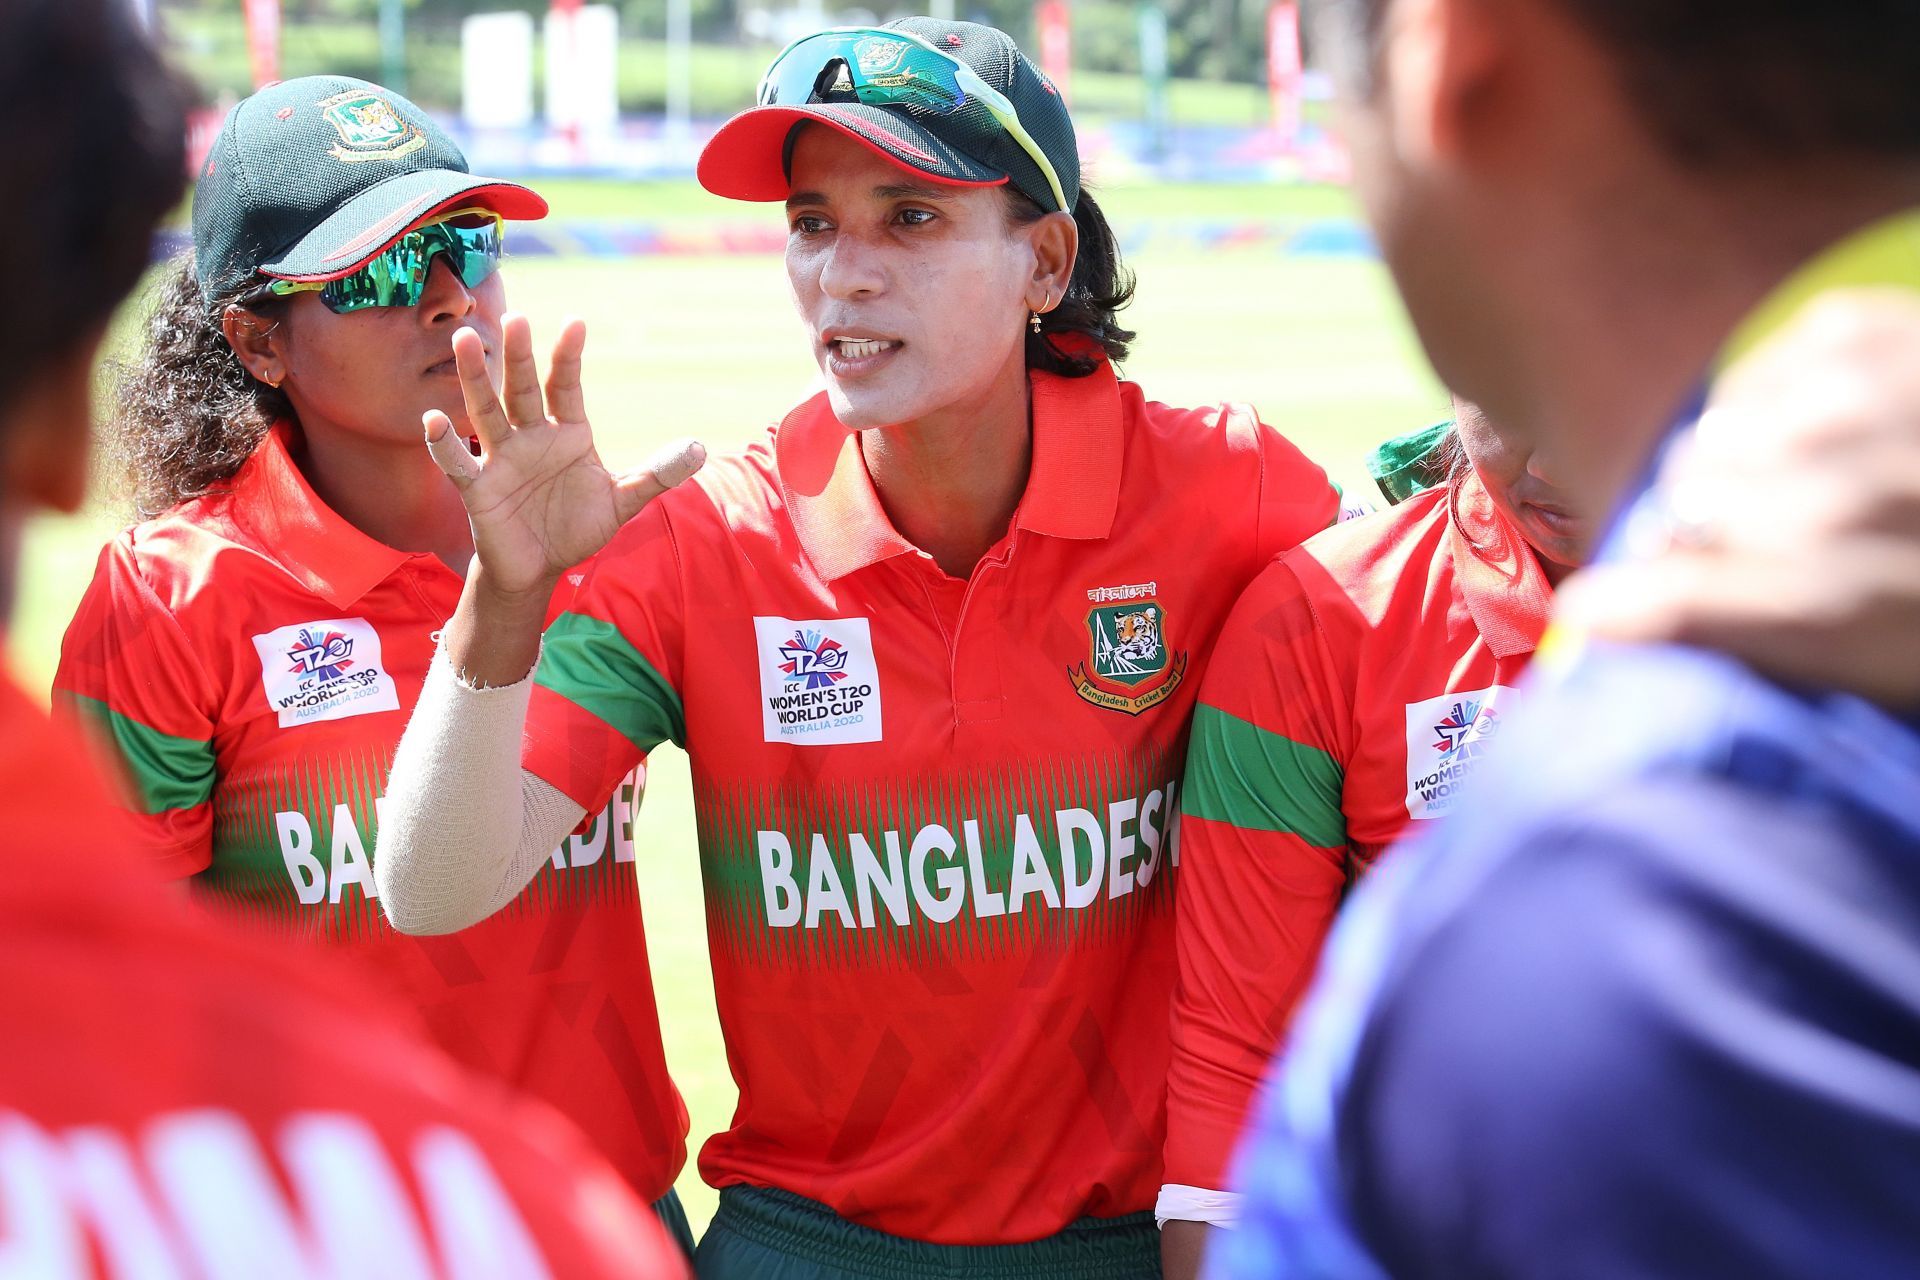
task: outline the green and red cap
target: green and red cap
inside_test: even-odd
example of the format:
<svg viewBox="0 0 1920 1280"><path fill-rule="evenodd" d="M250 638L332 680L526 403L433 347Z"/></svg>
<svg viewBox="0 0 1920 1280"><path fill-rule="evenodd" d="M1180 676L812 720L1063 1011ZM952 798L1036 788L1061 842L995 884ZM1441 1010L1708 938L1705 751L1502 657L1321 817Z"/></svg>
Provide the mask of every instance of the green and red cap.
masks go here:
<svg viewBox="0 0 1920 1280"><path fill-rule="evenodd" d="M871 148L902 168L949 185L1012 185L1045 211L1062 207L1040 165L991 112L972 102L955 111L928 110L906 103L875 104L862 101L852 86L826 75L806 101L781 99L744 111L725 124L706 146L696 169L702 186L719 196L748 201L783 201L789 193L792 139L800 124L823 124ZM1056 88L1005 33L986 25L913 17L873 30L875 36L897 31L914 36L967 67L1006 99L1057 175L1066 212L1078 201L1080 165L1072 119ZM859 63L869 56L857 43L847 49L849 63ZM797 42L782 59L800 52L803 42ZM887 52L876 48L874 56L884 61ZM884 75L886 67L866 68Z"/></svg>
<svg viewBox="0 0 1920 1280"><path fill-rule="evenodd" d="M271 85L240 101L228 114L195 186L193 233L197 277L203 296L213 299L262 276L299 281L326 281L351 275L408 231L456 208L485 208L509 219L534 220L547 215L546 200L521 184L472 175L462 152L424 112L402 96L360 79L332 75L303 77Z"/></svg>

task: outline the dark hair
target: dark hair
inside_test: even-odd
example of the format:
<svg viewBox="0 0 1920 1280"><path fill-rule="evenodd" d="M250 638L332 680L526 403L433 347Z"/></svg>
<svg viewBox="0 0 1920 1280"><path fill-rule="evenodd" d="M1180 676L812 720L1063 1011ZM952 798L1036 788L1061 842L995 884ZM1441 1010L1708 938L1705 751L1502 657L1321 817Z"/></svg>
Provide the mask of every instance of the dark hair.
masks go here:
<svg viewBox="0 0 1920 1280"><path fill-rule="evenodd" d="M1108 360L1118 364L1126 358L1136 333L1119 325L1116 314L1134 298L1135 278L1122 261L1117 238L1092 195L1083 186L1072 213L1079 231L1079 245L1066 294L1055 308L1043 316L1040 334L1027 334L1027 366L1069 377L1087 376L1099 365L1091 356L1061 350L1054 340L1055 336L1080 333L1103 350ZM1048 215L1038 205L1010 185L1003 188L1009 218L1019 225L1029 225Z"/></svg>
<svg viewBox="0 0 1920 1280"><path fill-rule="evenodd" d="M37 371L71 354L103 327L150 260L152 229L177 201L185 182L185 93L140 29L126 0L8 0L0 6L0 118L11 122L7 144L8 195L0 206L0 274L19 303L0 310L0 420Z"/></svg>
<svg viewBox="0 0 1920 1280"><path fill-rule="evenodd" d="M210 492L231 478L277 419L293 416L286 394L253 378L228 343L221 324L223 313L249 286L218 296L210 304L199 291L191 250L175 258L156 287L139 357L118 370L117 409L107 441L107 453L127 486L138 516L147 518L178 503ZM247 309L271 323L284 317L285 300L250 301Z"/></svg>
<svg viewBox="0 0 1920 1280"><path fill-rule="evenodd" d="M1690 165L1730 167L1834 157L1920 157L1920 91L1915 84L1914 51L1920 48L1920 5L1908 0L1548 0L1593 34L1613 54L1627 98L1671 154ZM1336 25L1321 29L1345 46L1359 35L1370 49L1388 0L1320 0L1317 7Z"/></svg>

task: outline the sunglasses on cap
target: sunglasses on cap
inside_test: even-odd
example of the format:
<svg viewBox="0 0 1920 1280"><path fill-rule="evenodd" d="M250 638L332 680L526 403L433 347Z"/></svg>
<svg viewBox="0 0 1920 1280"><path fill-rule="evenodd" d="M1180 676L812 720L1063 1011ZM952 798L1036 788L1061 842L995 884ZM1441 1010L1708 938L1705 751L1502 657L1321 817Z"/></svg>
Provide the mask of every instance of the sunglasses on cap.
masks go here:
<svg viewBox="0 0 1920 1280"><path fill-rule="evenodd" d="M331 281L272 280L248 296L256 301L269 294L282 297L305 291L319 292L321 304L338 315L372 307L410 307L418 304L424 294L433 257L444 253L452 270L467 289L477 287L497 270L501 259L504 228L502 217L488 209L465 209L409 231L356 271Z"/></svg>
<svg viewBox="0 0 1920 1280"><path fill-rule="evenodd" d="M1032 159L1046 179L1059 210L1068 208L1057 172L1041 147L1025 130L1009 98L986 83L971 67L916 35L899 30L851 27L822 31L794 42L776 58L761 82L756 99L759 106L802 105L823 101L828 92L851 92L863 105L908 107L925 114L950 117L976 101Z"/></svg>

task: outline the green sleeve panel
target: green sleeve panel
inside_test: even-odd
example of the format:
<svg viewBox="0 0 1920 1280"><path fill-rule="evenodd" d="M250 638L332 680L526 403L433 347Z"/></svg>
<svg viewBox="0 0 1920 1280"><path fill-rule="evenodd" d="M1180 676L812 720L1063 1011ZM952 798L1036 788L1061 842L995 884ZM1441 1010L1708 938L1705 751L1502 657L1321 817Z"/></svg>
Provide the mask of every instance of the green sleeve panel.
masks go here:
<svg viewBox="0 0 1920 1280"><path fill-rule="evenodd" d="M55 696L65 701L77 717L94 726L115 748L136 785L145 814L194 809L210 800L216 780L215 752L211 741L167 735L111 708L107 703L67 691L57 691Z"/></svg>
<svg viewBox="0 0 1920 1280"><path fill-rule="evenodd" d="M1345 818L1341 807L1343 768L1328 752L1269 731L1202 703L1195 711L1183 792L1185 814L1249 830L1292 833L1316 848L1338 849L1346 846Z"/></svg>
<svg viewBox="0 0 1920 1280"><path fill-rule="evenodd" d="M562 613L547 629L536 684L564 698L592 714L627 739L644 755L666 739L684 745L686 733L682 698L660 671L611 623L580 614Z"/></svg>

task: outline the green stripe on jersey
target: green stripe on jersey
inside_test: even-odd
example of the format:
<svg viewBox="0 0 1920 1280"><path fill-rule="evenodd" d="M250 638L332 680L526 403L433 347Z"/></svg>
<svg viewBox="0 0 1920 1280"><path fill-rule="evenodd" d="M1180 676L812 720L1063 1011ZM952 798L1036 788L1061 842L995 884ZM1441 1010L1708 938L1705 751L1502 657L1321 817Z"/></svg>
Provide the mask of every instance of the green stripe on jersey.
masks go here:
<svg viewBox="0 0 1920 1280"><path fill-rule="evenodd" d="M62 690L55 695L66 700L83 718L101 728L114 744L138 788L143 809L147 814L191 809L208 801L214 788L216 771L215 751L211 742L165 734L117 711L104 702Z"/></svg>
<svg viewBox="0 0 1920 1280"><path fill-rule="evenodd" d="M644 754L668 739L683 745L686 735L681 696L649 661L609 622L569 612L560 614L547 629L536 683L583 708L628 739Z"/></svg>
<svg viewBox="0 0 1920 1280"><path fill-rule="evenodd" d="M1337 849L1346 846L1346 827L1341 808L1343 769L1328 752L1292 740L1202 703L1194 714L1183 794L1183 808L1187 815L1250 830L1294 833L1316 848Z"/></svg>

